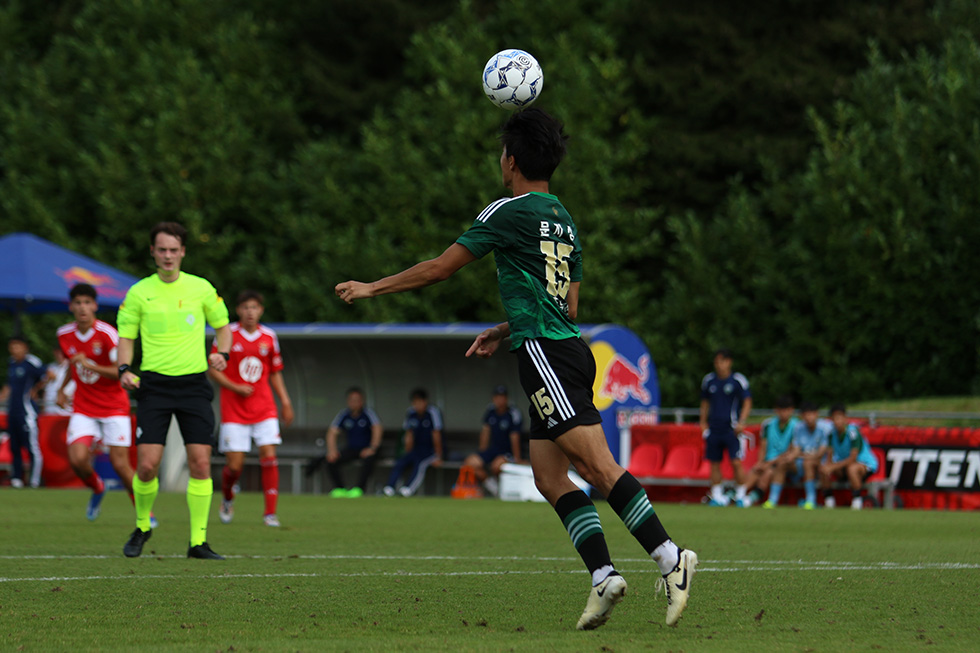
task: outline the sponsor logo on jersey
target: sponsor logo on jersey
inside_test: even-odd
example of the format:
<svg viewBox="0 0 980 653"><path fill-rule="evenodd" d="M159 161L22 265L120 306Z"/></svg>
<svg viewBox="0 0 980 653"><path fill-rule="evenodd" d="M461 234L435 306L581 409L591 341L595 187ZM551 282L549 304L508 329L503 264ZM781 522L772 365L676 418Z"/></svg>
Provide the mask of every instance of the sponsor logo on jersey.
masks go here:
<svg viewBox="0 0 980 653"><path fill-rule="evenodd" d="M239 373L243 381L247 383L255 383L261 379L263 371L263 366L262 362L259 358L252 356L245 356L239 364Z"/></svg>

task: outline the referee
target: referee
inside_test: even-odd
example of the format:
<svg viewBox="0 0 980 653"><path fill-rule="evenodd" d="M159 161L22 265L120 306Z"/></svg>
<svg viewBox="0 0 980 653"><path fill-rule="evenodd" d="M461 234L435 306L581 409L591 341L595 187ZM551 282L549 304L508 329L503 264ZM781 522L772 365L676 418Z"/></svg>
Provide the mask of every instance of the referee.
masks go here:
<svg viewBox="0 0 980 653"><path fill-rule="evenodd" d="M189 558L223 560L205 541L213 489L210 467L215 417L211 405L213 391L205 373L209 364L218 371L225 370L232 342L228 312L223 300L207 280L181 271L181 263L185 255L187 231L175 222L160 222L150 232L150 251L157 268L156 273L139 281L130 288L118 314L119 345L118 350L119 376L123 388L134 391L138 402L136 439L138 455L136 474L133 480L136 514L136 527L123 549L125 557L138 557L151 534L150 515L159 489L158 472L172 415L176 417L185 444L190 476L187 488L187 501L190 517ZM216 330L217 353L206 354L205 321ZM133 358L134 340L141 338L142 356L139 376L130 368Z"/></svg>

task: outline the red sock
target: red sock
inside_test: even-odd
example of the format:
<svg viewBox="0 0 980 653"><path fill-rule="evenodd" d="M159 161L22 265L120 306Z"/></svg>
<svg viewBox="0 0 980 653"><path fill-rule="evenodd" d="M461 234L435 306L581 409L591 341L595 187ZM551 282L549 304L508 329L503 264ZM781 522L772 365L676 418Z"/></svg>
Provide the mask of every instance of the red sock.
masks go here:
<svg viewBox="0 0 980 653"><path fill-rule="evenodd" d="M265 506L264 515L276 514L277 505L279 478L278 461L276 457L260 458L261 474L261 480L264 494Z"/></svg>
<svg viewBox="0 0 980 653"><path fill-rule="evenodd" d="M85 485L93 490L93 492L97 494L105 491L104 482L98 474L93 472L86 478L81 479Z"/></svg>
<svg viewBox="0 0 980 653"><path fill-rule="evenodd" d="M238 480L241 472L236 472L229 467L225 466L222 473L222 490L224 499L229 501L234 500L233 487Z"/></svg>

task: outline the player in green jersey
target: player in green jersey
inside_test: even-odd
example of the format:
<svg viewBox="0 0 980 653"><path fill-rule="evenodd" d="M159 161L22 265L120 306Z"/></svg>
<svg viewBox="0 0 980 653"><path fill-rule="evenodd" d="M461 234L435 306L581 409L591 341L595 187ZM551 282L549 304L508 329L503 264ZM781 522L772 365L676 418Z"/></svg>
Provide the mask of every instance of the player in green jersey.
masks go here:
<svg viewBox="0 0 980 653"><path fill-rule="evenodd" d="M668 597L667 624L674 626L686 606L698 556L693 551L680 549L670 540L639 482L614 461L591 397L597 366L575 323L582 272L582 250L577 228L558 198L549 192L549 180L566 152L562 124L540 109L531 108L514 114L503 127L500 164L503 184L514 196L491 203L458 240L437 257L369 284L350 280L336 285L335 293L346 302L423 287L444 280L469 263L493 251L497 267L499 289L508 320L479 334L466 355L491 356L507 336L517 357L522 386L530 401L530 458L537 487L556 510L592 577L592 590L577 628L590 629L603 625L626 591L626 582L613 568L595 505L566 475L570 464L606 498L634 536L659 565Z"/></svg>
<svg viewBox="0 0 980 653"><path fill-rule="evenodd" d="M211 284L204 279L181 271L181 262L185 255L186 231L179 223L163 222L155 226L150 233L150 250L158 272L132 285L118 313L118 357L120 382L125 389L133 391L138 402L136 435L138 459L133 485L137 519L135 529L124 547L126 557L140 556L144 543L152 536L150 516L159 488L158 474L171 418L176 417L185 445L190 476L187 488L187 500L190 516L190 537L187 557L207 559L224 559L211 549L206 540L207 526L213 489L210 471L210 462L214 433L213 390L205 374L209 365L219 371L225 369L232 342L227 308ZM205 337L205 321L216 330L217 352L207 356ZM132 369L134 342L138 336L141 341L142 357L138 376Z"/></svg>

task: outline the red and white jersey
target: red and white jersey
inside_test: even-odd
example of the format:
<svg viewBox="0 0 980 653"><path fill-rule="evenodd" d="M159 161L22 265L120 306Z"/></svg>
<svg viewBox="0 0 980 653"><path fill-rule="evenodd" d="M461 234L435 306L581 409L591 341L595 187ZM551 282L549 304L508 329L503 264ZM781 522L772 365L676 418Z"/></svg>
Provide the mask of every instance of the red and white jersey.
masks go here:
<svg viewBox="0 0 980 653"><path fill-rule="evenodd" d="M224 373L232 383L253 385L253 394L246 398L226 388L220 388L222 423L253 424L278 417L277 409L269 382L269 376L284 369L277 335L272 329L260 324L252 334L241 327L240 322L230 324L233 338L229 361ZM216 341L211 352L217 352Z"/></svg>
<svg viewBox="0 0 980 653"><path fill-rule="evenodd" d="M120 385L118 380L106 377L86 369L80 364L73 364L71 368L71 374L77 385L73 403L73 412L89 417L98 418L130 415L130 400L128 394ZM99 366L115 367L117 359L118 334L115 328L100 320L96 320L91 328L85 333L80 332L77 323L73 322L60 327L57 332L59 345L64 355L70 359L81 352L89 360Z"/></svg>

